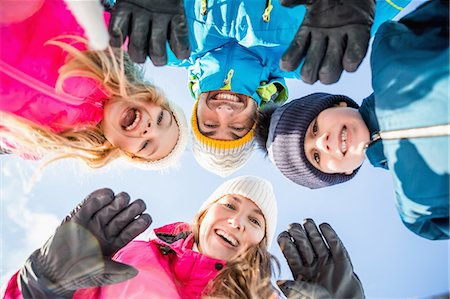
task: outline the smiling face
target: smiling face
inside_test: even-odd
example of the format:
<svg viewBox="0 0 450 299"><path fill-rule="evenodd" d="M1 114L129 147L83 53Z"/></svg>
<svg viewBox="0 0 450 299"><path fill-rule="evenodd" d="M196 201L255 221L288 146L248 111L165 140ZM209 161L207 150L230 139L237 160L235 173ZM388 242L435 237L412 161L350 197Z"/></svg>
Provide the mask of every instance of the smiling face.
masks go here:
<svg viewBox="0 0 450 299"><path fill-rule="evenodd" d="M346 102L341 102L338 107L334 107L323 110L310 124L305 135L304 150L309 162L319 170L325 173L341 173L350 174L361 165L365 158L364 150L370 139L369 131L357 109L347 107Z"/></svg>
<svg viewBox="0 0 450 299"><path fill-rule="evenodd" d="M198 246L200 252L205 255L214 258L229 261L250 247L259 244L264 238L266 225L264 217L257 205L250 200L240 195L233 194L224 196L210 206L200 224Z"/></svg>
<svg viewBox="0 0 450 299"><path fill-rule="evenodd" d="M249 132L253 125L257 108L256 102L251 98L247 96L229 91L215 90L200 94L197 107L198 130L205 136L218 140L233 140L240 139Z"/></svg>
<svg viewBox="0 0 450 299"><path fill-rule="evenodd" d="M104 108L104 118L101 124L106 139L113 145L133 155L149 161L155 161L166 157L173 149L177 143L179 135L179 130L178 125L171 111L153 103L148 102L138 103L121 100L109 100Z"/></svg>

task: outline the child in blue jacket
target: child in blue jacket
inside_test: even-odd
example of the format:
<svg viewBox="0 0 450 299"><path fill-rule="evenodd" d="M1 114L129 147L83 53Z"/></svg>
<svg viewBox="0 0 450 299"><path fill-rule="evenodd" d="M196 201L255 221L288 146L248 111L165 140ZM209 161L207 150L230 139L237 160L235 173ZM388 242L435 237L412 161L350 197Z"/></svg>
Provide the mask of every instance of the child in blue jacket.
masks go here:
<svg viewBox="0 0 450 299"><path fill-rule="evenodd" d="M346 96L317 93L290 102L280 107L264 110L257 128L257 138L262 148L266 149L271 160L286 177L298 184L314 189L345 182L353 177L366 157L373 166L388 169L393 177L397 208L404 224L413 232L427 239L449 239L449 145L450 141L449 90L449 5L447 1L434 0L424 4L398 22L387 22L381 26L374 39L371 61L374 94L363 100L361 107Z"/></svg>

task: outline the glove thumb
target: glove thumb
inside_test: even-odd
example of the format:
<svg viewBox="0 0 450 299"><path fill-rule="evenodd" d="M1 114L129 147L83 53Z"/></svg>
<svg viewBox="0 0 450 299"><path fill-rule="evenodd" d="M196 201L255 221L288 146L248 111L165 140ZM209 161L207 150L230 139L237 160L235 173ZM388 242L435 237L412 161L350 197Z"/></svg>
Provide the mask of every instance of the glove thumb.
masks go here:
<svg viewBox="0 0 450 299"><path fill-rule="evenodd" d="M310 283L303 281L298 281L288 280L286 281L277 281L277 284L280 289L288 299L331 299L332 297L328 291L321 286L315 283Z"/></svg>
<svg viewBox="0 0 450 299"><path fill-rule="evenodd" d="M104 271L92 277L93 282L97 286L109 285L119 283L130 279L134 277L138 274L138 270L132 266L110 260L106 260L105 263Z"/></svg>

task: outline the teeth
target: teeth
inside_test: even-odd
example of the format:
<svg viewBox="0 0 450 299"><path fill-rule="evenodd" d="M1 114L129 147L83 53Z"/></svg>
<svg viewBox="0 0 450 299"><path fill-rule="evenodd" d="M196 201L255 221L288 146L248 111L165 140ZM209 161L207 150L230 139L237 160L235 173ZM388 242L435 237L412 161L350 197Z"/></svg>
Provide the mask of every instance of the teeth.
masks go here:
<svg viewBox="0 0 450 299"><path fill-rule="evenodd" d="M126 127L125 130L127 131L131 131L131 130L135 129L139 122L141 118L141 113L137 110L135 110L135 118L132 124Z"/></svg>
<svg viewBox="0 0 450 299"><path fill-rule="evenodd" d="M341 135L341 139L342 143L341 150L343 154L345 154L347 150L347 143L346 145L347 137L347 130L345 126L344 125Z"/></svg>
<svg viewBox="0 0 450 299"><path fill-rule="evenodd" d="M217 94L215 97L216 100L225 100L229 101L238 102L240 101L239 97L235 95L226 93L219 93L221 94Z"/></svg>
<svg viewBox="0 0 450 299"><path fill-rule="evenodd" d="M221 230L217 230L216 233L224 239L233 246L236 247L238 245L238 241L236 239L229 235L225 232Z"/></svg>

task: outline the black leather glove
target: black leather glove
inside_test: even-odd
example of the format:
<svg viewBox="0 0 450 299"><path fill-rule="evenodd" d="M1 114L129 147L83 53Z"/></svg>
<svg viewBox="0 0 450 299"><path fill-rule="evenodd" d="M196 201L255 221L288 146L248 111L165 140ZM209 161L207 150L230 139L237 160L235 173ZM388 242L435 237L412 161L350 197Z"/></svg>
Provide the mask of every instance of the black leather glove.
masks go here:
<svg viewBox="0 0 450 299"><path fill-rule="evenodd" d="M125 37L129 35L128 53L133 61L139 63L144 63L148 54L154 65L159 66L167 64L166 41L168 39L170 47L178 59L187 59L190 55L190 49L186 17L184 9L183 0L119 0L114 8L109 25L109 30L111 37L111 45L114 47L119 47L123 44Z"/></svg>
<svg viewBox="0 0 450 299"><path fill-rule="evenodd" d="M364 292L361 284L357 276L353 271L353 267L347 252L341 241L329 224L323 222L320 226L320 232L312 219L306 219L303 226L297 223L291 224L287 231L282 232L278 237L278 242L292 272L295 281L282 281L278 282L280 288L288 298L302 298L296 290L301 288L303 282L307 282L312 284L311 291L317 295L312 297L328 298L364 298ZM327 290L330 295L329 297L318 287L313 285L319 285Z"/></svg>
<svg viewBox="0 0 450 299"><path fill-rule="evenodd" d="M318 80L325 84L330 84L338 81L343 69L349 72L355 72L366 54L370 37L370 31L374 18L375 0L281 0L282 5L293 6L306 3L307 11L303 21L293 40L283 55L280 62L281 68L287 71L294 71L298 66L304 57L305 61L301 71L301 77L304 82L312 84Z"/></svg>
<svg viewBox="0 0 450 299"><path fill-rule="evenodd" d="M137 270L131 266L112 261L112 256L121 248L146 229L151 224L151 217L147 214L142 214L146 207L144 202L140 199L129 204L130 199L127 193L121 193L115 196L111 189L100 189L89 195L63 222L56 230L54 235L47 241L43 247L35 251L28 259L25 265L19 272L19 285L24 298L71 298L77 289L100 286L118 283L129 279L137 275Z"/></svg>

